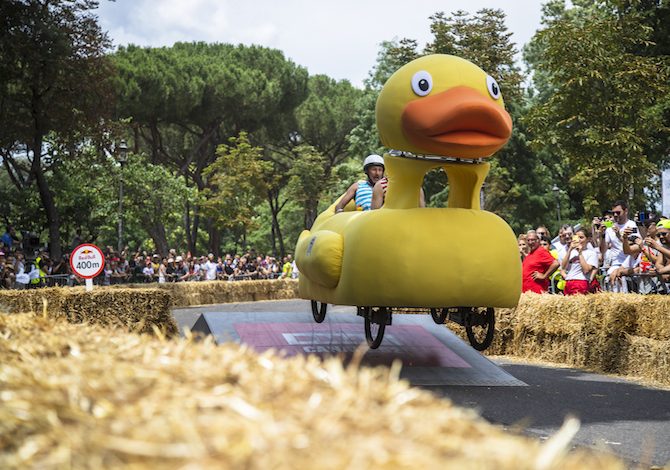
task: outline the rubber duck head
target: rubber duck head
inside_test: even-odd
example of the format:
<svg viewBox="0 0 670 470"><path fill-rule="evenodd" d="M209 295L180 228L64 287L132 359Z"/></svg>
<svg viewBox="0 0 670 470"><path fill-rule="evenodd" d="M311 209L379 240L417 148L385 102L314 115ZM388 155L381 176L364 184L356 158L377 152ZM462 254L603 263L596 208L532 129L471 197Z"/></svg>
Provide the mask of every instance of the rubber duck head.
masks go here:
<svg viewBox="0 0 670 470"><path fill-rule="evenodd" d="M481 159L489 157L506 144L512 134L512 119L505 109L500 87L494 79L474 64L464 59L450 55L436 54L422 57L411 62L398 69L387 81L378 98L376 106L376 119L381 142L387 147L397 151L412 153L414 158L428 155L432 158Z"/></svg>

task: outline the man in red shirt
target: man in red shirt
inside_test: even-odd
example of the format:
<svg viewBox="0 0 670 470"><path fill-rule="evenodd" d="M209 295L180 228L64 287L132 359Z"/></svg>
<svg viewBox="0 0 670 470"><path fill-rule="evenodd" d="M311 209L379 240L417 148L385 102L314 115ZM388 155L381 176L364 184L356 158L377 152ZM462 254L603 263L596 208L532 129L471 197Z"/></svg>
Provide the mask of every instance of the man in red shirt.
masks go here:
<svg viewBox="0 0 670 470"><path fill-rule="evenodd" d="M527 232L526 241L529 253L524 259L522 265L522 292L530 291L538 293L542 293L547 291L549 284L549 278L554 271L558 268L559 264L557 260L543 247L539 243L539 239L537 234L533 229Z"/></svg>

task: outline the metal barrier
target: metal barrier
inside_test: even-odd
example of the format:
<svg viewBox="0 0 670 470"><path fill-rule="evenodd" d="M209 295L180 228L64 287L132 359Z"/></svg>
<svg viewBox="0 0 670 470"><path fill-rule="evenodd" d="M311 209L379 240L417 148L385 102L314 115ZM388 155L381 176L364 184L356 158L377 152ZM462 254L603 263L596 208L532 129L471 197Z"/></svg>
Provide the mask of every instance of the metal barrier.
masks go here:
<svg viewBox="0 0 670 470"><path fill-rule="evenodd" d="M39 283L32 283L24 284L15 282L13 289L32 289L46 287L54 287L59 286L66 287L70 287L78 285L83 285L84 281L71 274L60 274L56 275L48 275L40 277ZM157 275L150 279L140 276L129 275L125 279L118 277L113 277L109 278L109 283L107 284L104 275L99 275L94 280L95 285L115 285L146 283L158 283ZM218 280L241 281L247 280L266 279L279 279L283 276L281 272L277 272L262 276L257 274L249 274L234 276L224 275L216 278ZM183 281L179 281L176 277L166 278L166 282L199 282L205 279L196 279Z"/></svg>

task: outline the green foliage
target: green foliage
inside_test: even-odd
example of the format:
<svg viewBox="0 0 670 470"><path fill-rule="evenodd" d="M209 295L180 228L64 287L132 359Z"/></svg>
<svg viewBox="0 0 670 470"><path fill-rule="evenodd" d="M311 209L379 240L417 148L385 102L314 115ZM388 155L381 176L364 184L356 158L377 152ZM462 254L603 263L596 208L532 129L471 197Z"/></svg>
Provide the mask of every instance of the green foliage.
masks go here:
<svg viewBox="0 0 670 470"><path fill-rule="evenodd" d="M21 191L35 184L49 229L49 242L52 255L59 258L61 252L60 227L61 215L48 182L52 164L63 158L78 158L77 147L84 135L89 139L97 137L112 102L110 77L114 74L105 53L110 44L106 36L101 30L92 11L97 7L97 2L84 0L43 2L38 0L6 0L0 3L0 16L2 23L0 30L0 154L11 182ZM58 142L70 148L68 152L54 152L59 146L46 141L48 135L53 142Z"/></svg>
<svg viewBox="0 0 670 470"><path fill-rule="evenodd" d="M257 46L235 46L227 44L178 43L171 47L155 48L143 48L132 46L121 48L114 58L120 73L118 83L120 92L119 115L131 117L130 133L136 150L147 152L153 163L162 164L185 177L189 185L203 190L209 185L202 171L215 161L217 146L243 130L255 134L266 144L282 141L295 129L293 113L297 105L303 101L307 93L307 71L286 59L280 51ZM185 213L190 250L196 250L200 222L200 209L196 204ZM209 248L215 252L217 240L212 231L213 220L209 220ZM270 186L281 182L281 178Z"/></svg>
<svg viewBox="0 0 670 470"><path fill-rule="evenodd" d="M309 78L309 93L307 98L296 110L297 131L299 144L306 144L312 147L321 155L323 172L322 177L326 183L330 180L333 168L344 162L349 156L349 148L348 137L357 122L357 107L363 92L353 87L347 80L337 81L323 75L317 75ZM317 216L317 210L322 191L305 194L305 227L310 227ZM302 161L304 151L293 152L297 157L298 164Z"/></svg>
<svg viewBox="0 0 670 470"><path fill-rule="evenodd" d="M267 186L263 178L264 173L272 171L272 166L267 162L262 160L263 149L251 145L247 133L241 132L239 136L229 138L230 145L220 145L217 151L217 158L214 163L207 167L204 172L210 184L203 192L204 201L202 205L204 211L215 223L218 227L232 229L241 234L245 233L255 226L256 207L263 201Z"/></svg>
<svg viewBox="0 0 670 470"><path fill-rule="evenodd" d="M293 152L295 157L290 173L291 177L287 188L289 197L296 202L302 205L305 209L304 224L304 228L310 227L318 214L318 202L324 193L331 185L330 178L326 175L328 162L324 155L320 153L317 149L308 145L304 144L295 148Z"/></svg>
<svg viewBox="0 0 670 470"><path fill-rule="evenodd" d="M659 107L659 97L666 97L670 91L669 58L650 55L653 45L650 41L653 30L644 24L638 12L617 10L615 2L581 2L571 9L565 9L560 2L553 2L546 11L548 27L537 33L530 58L541 79L536 85L542 89L528 116L528 124L535 135L533 141L534 148L548 151L564 163L564 187L570 195L577 216L594 214L610 206L611 202L620 198L627 199L631 187L634 193L633 206L644 207L648 203L643 189L651 184L660 164L667 154L667 146L660 144L659 139L667 142L668 126Z"/></svg>
<svg viewBox="0 0 670 470"><path fill-rule="evenodd" d="M518 102L521 97L521 84L523 77L515 63L514 57L517 51L511 40L512 33L507 30L504 11L498 9L483 8L472 15L464 11L458 11L447 17L442 11L430 17L431 21L431 30L435 39L425 47L424 54L436 53L457 55L474 63L496 79L501 84L506 104Z"/></svg>

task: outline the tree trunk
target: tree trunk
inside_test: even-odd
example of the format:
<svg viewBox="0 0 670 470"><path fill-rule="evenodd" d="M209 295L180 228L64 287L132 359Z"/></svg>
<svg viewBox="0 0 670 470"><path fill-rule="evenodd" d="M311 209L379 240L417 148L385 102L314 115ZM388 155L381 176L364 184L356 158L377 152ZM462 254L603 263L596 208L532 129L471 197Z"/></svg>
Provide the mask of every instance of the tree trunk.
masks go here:
<svg viewBox="0 0 670 470"><path fill-rule="evenodd" d="M209 252L214 254L217 258L220 254L221 236L220 232L216 227L211 218L206 218L206 224L208 228L208 244Z"/></svg>
<svg viewBox="0 0 670 470"><path fill-rule="evenodd" d="M157 251L161 256L167 256L169 249L164 225L159 222L153 222L147 224L147 230L149 234L153 240Z"/></svg>
<svg viewBox="0 0 670 470"><path fill-rule="evenodd" d="M49 252L52 259L57 260L61 258L60 221L60 217L55 202L53 194L50 189L41 165L41 159L42 139L38 137L35 140L33 151L33 160L31 170L35 179L43 208L45 209L49 233Z"/></svg>
<svg viewBox="0 0 670 470"><path fill-rule="evenodd" d="M309 199L306 203L305 208L304 219L304 223L305 229L310 230L317 216L318 204L319 203L318 199Z"/></svg>
<svg viewBox="0 0 670 470"><path fill-rule="evenodd" d="M283 257L285 254L285 250L283 238L280 225L278 220L278 216L283 207L284 204L279 204L279 191L268 191L268 202L271 210L272 222L272 237L273 255L278 253ZM279 245L279 251L277 251L277 242Z"/></svg>

